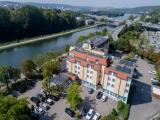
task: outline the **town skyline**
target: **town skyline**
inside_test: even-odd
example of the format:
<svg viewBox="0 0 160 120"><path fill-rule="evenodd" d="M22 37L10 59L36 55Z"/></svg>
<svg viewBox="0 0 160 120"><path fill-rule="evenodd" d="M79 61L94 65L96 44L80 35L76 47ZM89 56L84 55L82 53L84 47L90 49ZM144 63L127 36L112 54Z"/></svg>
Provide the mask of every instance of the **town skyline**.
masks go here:
<svg viewBox="0 0 160 120"><path fill-rule="evenodd" d="M99 0L98 2L96 1L97 2L92 2L92 0L83 0L79 1L75 0L9 0L7 1L17 2L29 2L44 3L48 3L61 4L65 4L77 6L84 6L99 7L108 7L123 8L130 8L144 6L153 6L160 5L160 1L158 0L146 0L148 1L144 0L111 0L113 1L105 0ZM7 0L0 0L1 1L5 1Z"/></svg>

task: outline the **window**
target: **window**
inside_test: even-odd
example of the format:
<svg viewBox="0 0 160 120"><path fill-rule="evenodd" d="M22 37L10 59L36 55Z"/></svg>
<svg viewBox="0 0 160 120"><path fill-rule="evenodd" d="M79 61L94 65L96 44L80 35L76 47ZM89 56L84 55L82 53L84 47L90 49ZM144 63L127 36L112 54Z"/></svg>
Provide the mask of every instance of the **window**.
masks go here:
<svg viewBox="0 0 160 120"><path fill-rule="evenodd" d="M87 73L89 73L89 70L87 70Z"/></svg>
<svg viewBox="0 0 160 120"><path fill-rule="evenodd" d="M80 67L77 68L80 69Z"/></svg>
<svg viewBox="0 0 160 120"><path fill-rule="evenodd" d="M91 74L93 74L93 71L90 71Z"/></svg>
<svg viewBox="0 0 160 120"><path fill-rule="evenodd" d="M92 79L92 76L90 76L90 79Z"/></svg>
<svg viewBox="0 0 160 120"><path fill-rule="evenodd" d="M110 83L107 83L108 86L110 86Z"/></svg>
<svg viewBox="0 0 160 120"><path fill-rule="evenodd" d="M77 68L76 64L75 67L76 68Z"/></svg>
<svg viewBox="0 0 160 120"><path fill-rule="evenodd" d="M77 64L80 65L80 63L81 62L77 61Z"/></svg>
<svg viewBox="0 0 160 120"><path fill-rule="evenodd" d="M113 87L114 87L113 83L112 86Z"/></svg>
<svg viewBox="0 0 160 120"><path fill-rule="evenodd" d="M109 82L111 80L109 76L108 78Z"/></svg>
<svg viewBox="0 0 160 120"><path fill-rule="evenodd" d="M89 75L87 75L87 78L89 78Z"/></svg>
<svg viewBox="0 0 160 120"><path fill-rule="evenodd" d="M80 74L80 72L77 73Z"/></svg>
<svg viewBox="0 0 160 120"><path fill-rule="evenodd" d="M128 93L130 91L126 90L125 89L125 93Z"/></svg>
<svg viewBox="0 0 160 120"><path fill-rule="evenodd" d="M126 87L129 87L131 85L127 84L126 83Z"/></svg>
<svg viewBox="0 0 160 120"><path fill-rule="evenodd" d="M75 72L76 73L77 73L76 69Z"/></svg>
<svg viewBox="0 0 160 120"><path fill-rule="evenodd" d="M115 79L112 79L112 82L115 82Z"/></svg>

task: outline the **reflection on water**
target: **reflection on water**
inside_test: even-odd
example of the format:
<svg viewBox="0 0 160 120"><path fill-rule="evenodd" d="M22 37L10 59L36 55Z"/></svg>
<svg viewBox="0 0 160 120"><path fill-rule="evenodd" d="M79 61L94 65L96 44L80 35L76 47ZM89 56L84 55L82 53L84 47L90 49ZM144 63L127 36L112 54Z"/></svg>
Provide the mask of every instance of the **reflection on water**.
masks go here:
<svg viewBox="0 0 160 120"><path fill-rule="evenodd" d="M98 27L92 28L78 32L63 36L47 40L48 41L41 41L36 43L30 44L23 46L18 47L11 49L10 49L0 52L0 65L6 65L4 64L11 65L17 67L19 67L21 62L24 58L32 58L37 55L39 54L43 54L49 51L56 51L65 47L65 45L70 44L75 44L75 43L77 39L80 35L86 35L90 32L94 32L99 31L105 28L112 29L112 28L105 26L100 26Z"/></svg>

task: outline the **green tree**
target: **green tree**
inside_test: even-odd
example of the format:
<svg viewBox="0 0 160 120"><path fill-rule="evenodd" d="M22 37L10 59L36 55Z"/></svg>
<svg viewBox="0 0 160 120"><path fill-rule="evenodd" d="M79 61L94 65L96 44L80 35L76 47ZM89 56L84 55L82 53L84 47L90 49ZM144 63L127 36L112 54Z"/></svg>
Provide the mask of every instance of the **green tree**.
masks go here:
<svg viewBox="0 0 160 120"><path fill-rule="evenodd" d="M127 18L132 21L134 20L134 16L132 15L131 15Z"/></svg>
<svg viewBox="0 0 160 120"><path fill-rule="evenodd" d="M77 44L87 39L85 36L80 35L77 40L76 42Z"/></svg>
<svg viewBox="0 0 160 120"><path fill-rule="evenodd" d="M156 76L157 80L159 80L160 83L160 67L158 67Z"/></svg>
<svg viewBox="0 0 160 120"><path fill-rule="evenodd" d="M61 85L54 85L56 86L52 86L51 89L51 93L55 95L60 95L63 91L64 93L64 87Z"/></svg>
<svg viewBox="0 0 160 120"><path fill-rule="evenodd" d="M17 69L10 66L1 66L0 69L0 81L6 85L7 90L9 90L9 85L12 81L12 79L15 83L18 78L20 74L20 71Z"/></svg>
<svg viewBox="0 0 160 120"><path fill-rule="evenodd" d="M121 112L124 108L125 104L121 101L118 101L117 110Z"/></svg>
<svg viewBox="0 0 160 120"><path fill-rule="evenodd" d="M27 100L25 98L19 99L17 100L16 98L9 96L3 97L5 96L1 96L0 99L1 97L0 102L0 119L5 120L30 120L29 113L30 115L30 111L27 105Z"/></svg>
<svg viewBox="0 0 160 120"><path fill-rule="evenodd" d="M59 61L55 60L50 60L52 61L49 61L44 64L43 63L42 72L43 76L43 80L42 84L43 88L49 91L50 90L50 86L49 81L51 78L53 74L58 74L60 70L60 65Z"/></svg>
<svg viewBox="0 0 160 120"><path fill-rule="evenodd" d="M22 62L21 67L21 71L26 77L30 77L33 73L33 72L36 68L36 66L34 62L30 59L24 59Z"/></svg>
<svg viewBox="0 0 160 120"><path fill-rule="evenodd" d="M67 44L65 47L65 52L69 52L70 47L71 46Z"/></svg>
<svg viewBox="0 0 160 120"><path fill-rule="evenodd" d="M101 120L108 120L107 117L108 116L104 116L99 119Z"/></svg>
<svg viewBox="0 0 160 120"><path fill-rule="evenodd" d="M75 108L77 108L81 105L82 101L81 95L80 94L81 90L79 85L75 83L72 84L72 86L71 84L67 90L67 100L70 105L71 108L75 110L77 109Z"/></svg>

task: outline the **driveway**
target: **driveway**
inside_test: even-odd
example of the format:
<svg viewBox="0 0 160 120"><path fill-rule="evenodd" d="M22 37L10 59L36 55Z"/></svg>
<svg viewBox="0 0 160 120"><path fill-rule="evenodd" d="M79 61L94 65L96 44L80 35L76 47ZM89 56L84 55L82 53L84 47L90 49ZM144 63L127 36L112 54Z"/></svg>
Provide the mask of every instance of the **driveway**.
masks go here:
<svg viewBox="0 0 160 120"><path fill-rule="evenodd" d="M155 76L148 74L149 69L150 70L154 70L154 66L150 64L147 63L147 61L140 59L137 62L137 68L136 68L139 74L139 78L138 78L133 81L135 85L135 88L132 95L131 102L131 106L129 120L148 120L155 114L160 111L160 100L156 99L157 98L152 97L151 92L152 94L151 83L150 78Z"/></svg>
<svg viewBox="0 0 160 120"><path fill-rule="evenodd" d="M105 116L109 114L112 110L112 109L117 107L117 102L113 100L110 98L108 98L106 102L102 102L101 100L97 99L96 100L96 96L98 92L99 91L94 91L94 93L92 94L88 94L87 88L83 86L82 85L82 90L83 92L81 93L84 100L84 105L85 105L90 108L94 108L96 112L100 113L102 116Z"/></svg>

